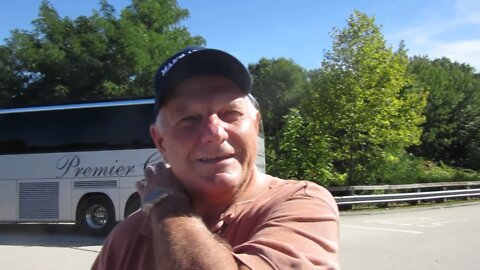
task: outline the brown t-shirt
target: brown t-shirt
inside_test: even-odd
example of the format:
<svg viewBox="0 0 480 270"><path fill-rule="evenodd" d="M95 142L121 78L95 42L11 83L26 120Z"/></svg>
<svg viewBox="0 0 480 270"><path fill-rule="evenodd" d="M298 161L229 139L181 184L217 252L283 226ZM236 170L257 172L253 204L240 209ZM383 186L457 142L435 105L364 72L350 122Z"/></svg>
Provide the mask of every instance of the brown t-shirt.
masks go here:
<svg viewBox="0 0 480 270"><path fill-rule="evenodd" d="M254 199L237 203L231 207L222 216L220 224L214 232L231 245L233 256L251 269L339 269L339 218L338 209L334 199L327 190L314 183L306 181L284 180L271 177L270 185L268 190ZM137 212L116 226L106 240L103 247L92 268L109 270L124 269L154 269L155 263L152 242L152 231L147 219L142 212Z"/></svg>

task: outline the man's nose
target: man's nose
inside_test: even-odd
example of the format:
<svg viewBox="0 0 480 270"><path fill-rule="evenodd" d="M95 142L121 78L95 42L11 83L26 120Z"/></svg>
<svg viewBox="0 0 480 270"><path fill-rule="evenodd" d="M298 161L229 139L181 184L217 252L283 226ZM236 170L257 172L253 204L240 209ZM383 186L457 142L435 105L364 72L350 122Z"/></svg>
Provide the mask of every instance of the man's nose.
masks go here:
<svg viewBox="0 0 480 270"><path fill-rule="evenodd" d="M203 130L201 139L202 143L220 143L228 139L228 134L223 126L223 121L216 115L210 115L212 116L208 117L207 122L204 127Z"/></svg>

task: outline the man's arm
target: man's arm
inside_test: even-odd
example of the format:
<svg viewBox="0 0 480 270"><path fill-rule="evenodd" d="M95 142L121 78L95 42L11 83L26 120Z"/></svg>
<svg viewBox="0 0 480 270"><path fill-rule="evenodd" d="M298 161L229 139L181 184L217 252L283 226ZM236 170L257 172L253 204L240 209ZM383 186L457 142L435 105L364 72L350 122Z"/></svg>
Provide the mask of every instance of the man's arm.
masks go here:
<svg viewBox="0 0 480 270"><path fill-rule="evenodd" d="M169 196L159 205L152 210L150 218L152 223L153 235L153 245L156 258L157 269L192 269L192 265L197 269L239 269L239 266L233 255L229 245L210 232L201 219L190 214L191 213L189 202L180 196Z"/></svg>
<svg viewBox="0 0 480 270"><path fill-rule="evenodd" d="M152 226L153 240L153 246L156 265L156 269L192 269L192 265L197 269L249 269L245 267L240 267L234 256L229 245L210 232L200 217L194 215L190 200L185 194L183 190L165 164L158 164L153 168L147 168L145 175L146 180L145 184L138 183L137 188L143 200L147 193L159 188L164 189L173 190L173 193L151 208L149 214L149 219Z"/></svg>

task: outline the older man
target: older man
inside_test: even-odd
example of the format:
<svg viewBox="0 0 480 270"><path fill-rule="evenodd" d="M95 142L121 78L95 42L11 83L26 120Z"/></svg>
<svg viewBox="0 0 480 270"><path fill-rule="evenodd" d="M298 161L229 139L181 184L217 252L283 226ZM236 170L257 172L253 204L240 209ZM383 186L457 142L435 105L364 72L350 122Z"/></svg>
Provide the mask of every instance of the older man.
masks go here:
<svg viewBox="0 0 480 270"><path fill-rule="evenodd" d="M136 184L143 203L143 209L133 214L117 226L107 239L92 269L339 269L339 249L338 212L334 199L327 190L311 182L305 181L284 180L261 173L256 169L257 140L260 124L260 115L250 94L251 80L248 71L236 58L223 51L198 47L190 47L174 55L159 68L155 79L156 95L155 113L156 119L150 130L153 141L166 161L146 169L145 180Z"/></svg>

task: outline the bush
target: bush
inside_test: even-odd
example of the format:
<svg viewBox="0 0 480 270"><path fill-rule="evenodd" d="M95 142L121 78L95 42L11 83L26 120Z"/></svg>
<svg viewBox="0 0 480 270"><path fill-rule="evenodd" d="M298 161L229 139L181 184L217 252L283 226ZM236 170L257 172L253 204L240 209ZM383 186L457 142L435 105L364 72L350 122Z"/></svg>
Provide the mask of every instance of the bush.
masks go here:
<svg viewBox="0 0 480 270"><path fill-rule="evenodd" d="M390 154L390 157L386 159L386 163L383 167L382 165L381 176L378 180L379 184L408 184L415 183L419 182L419 177L422 172L422 160L413 156L405 151L398 153L394 153Z"/></svg>
<svg viewBox="0 0 480 270"><path fill-rule="evenodd" d="M383 172L383 178L378 180L383 184L404 184L421 183L465 181L480 181L480 173L476 171L468 169L450 167L440 162L439 164L431 161L427 161L413 156L403 152L398 158L387 163Z"/></svg>

